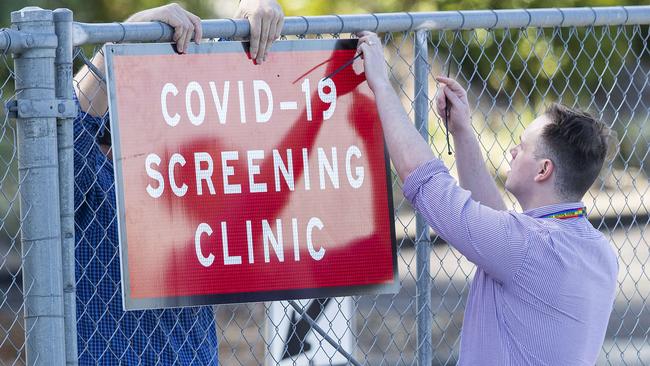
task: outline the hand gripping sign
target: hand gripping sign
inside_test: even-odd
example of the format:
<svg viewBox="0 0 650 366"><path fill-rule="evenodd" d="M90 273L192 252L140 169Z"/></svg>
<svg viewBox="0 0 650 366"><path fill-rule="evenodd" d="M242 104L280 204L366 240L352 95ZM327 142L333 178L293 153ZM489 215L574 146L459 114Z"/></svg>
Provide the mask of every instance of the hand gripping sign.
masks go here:
<svg viewBox="0 0 650 366"><path fill-rule="evenodd" d="M360 59L328 80L324 77L355 56L356 40L276 41L266 63L254 66L241 42L208 42L192 48L190 54L176 55L169 44L106 45L106 55L118 207L123 291L125 310L223 303L338 296L372 292L395 292L398 286L389 165L372 93L366 83Z"/></svg>

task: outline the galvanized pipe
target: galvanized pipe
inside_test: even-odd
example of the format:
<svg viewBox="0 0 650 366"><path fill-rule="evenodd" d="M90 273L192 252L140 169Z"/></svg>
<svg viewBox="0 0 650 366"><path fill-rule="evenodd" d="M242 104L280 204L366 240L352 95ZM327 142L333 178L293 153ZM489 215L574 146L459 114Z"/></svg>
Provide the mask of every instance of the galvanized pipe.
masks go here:
<svg viewBox="0 0 650 366"><path fill-rule="evenodd" d="M302 17L287 17L281 34L292 35L335 33L348 33L369 30L380 32L394 32L425 29L431 30L487 28L492 29L531 27L581 26L650 24L650 6L620 6L616 7L522 9L508 10L444 11L439 12L389 13L354 15L337 15ZM172 28L162 23L113 23L99 24L75 23L73 30L75 46L86 44L100 44L108 42L171 42L173 32ZM247 20L220 19L202 21L204 38L246 37L249 33L249 25ZM4 41L0 40L0 50Z"/></svg>
<svg viewBox="0 0 650 366"><path fill-rule="evenodd" d="M49 108L42 108L48 104L39 102L55 100L55 72L54 68L55 48L29 48L14 57L15 87L18 101L17 136L20 190L21 239L22 243L24 310L26 335L25 348L27 365L61 365L65 363L62 273L59 197L59 180L56 119ZM11 13L12 27L38 38L55 33L52 11L29 7Z"/></svg>
<svg viewBox="0 0 650 366"><path fill-rule="evenodd" d="M430 266L431 244L428 226L420 213L416 213L416 238L415 242L416 252L416 309L417 331L417 355L418 365L431 365L432 357L432 326L431 297L430 293L431 285ZM428 91L428 79L430 67L428 60L428 30L418 30L415 35L415 53L414 57L415 73L414 107L415 113L415 126L424 140L429 142L428 121L428 108L429 104Z"/></svg>
<svg viewBox="0 0 650 366"><path fill-rule="evenodd" d="M75 245L74 200L73 133L73 118L60 118L57 122L60 207L63 285L65 334L65 356L67 365L78 365L76 315ZM55 30L58 40L55 63L56 77L55 89L56 98L60 100L73 100L73 63L72 29L73 13L68 9L57 9L53 12L54 18Z"/></svg>

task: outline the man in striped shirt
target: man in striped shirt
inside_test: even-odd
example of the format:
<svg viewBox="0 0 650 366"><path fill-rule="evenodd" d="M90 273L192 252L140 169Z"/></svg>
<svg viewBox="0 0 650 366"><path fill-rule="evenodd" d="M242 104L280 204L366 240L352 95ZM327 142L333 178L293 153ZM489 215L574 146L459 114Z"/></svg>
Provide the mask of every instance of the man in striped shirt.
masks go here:
<svg viewBox="0 0 650 366"><path fill-rule="evenodd" d="M609 129L586 113L555 104L526 128L518 145L511 149L512 160L505 186L517 199L525 212L507 211L503 200L484 163L478 142L471 128L470 111L465 90L453 79L437 77L442 86L442 92L436 101L439 114L444 116L445 108L449 110L448 125L454 141L460 187L412 125L388 79L380 40L371 32L361 32L358 50L363 53L366 78L374 94L388 149L395 168L403 182L404 194L436 232L478 267L469 294L461 336L460 365L594 365L603 342L615 295L618 266L616 255L607 239L588 222L581 199L596 179L606 157Z"/></svg>

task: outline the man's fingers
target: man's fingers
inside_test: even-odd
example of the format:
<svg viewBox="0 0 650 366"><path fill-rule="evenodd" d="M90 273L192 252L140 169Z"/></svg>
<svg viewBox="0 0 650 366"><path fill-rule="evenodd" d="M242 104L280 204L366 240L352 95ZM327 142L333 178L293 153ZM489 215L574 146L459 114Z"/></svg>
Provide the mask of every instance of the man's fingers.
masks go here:
<svg viewBox="0 0 650 366"><path fill-rule="evenodd" d="M440 92L438 94L436 98L436 104L438 109L443 109L445 108L446 102L444 90L440 89L439 88Z"/></svg>
<svg viewBox="0 0 650 366"><path fill-rule="evenodd" d="M186 30L183 41L183 48L184 52L187 52L190 43L194 32L194 26L189 19L188 17L186 20L185 18L185 24Z"/></svg>
<svg viewBox="0 0 650 366"><path fill-rule="evenodd" d="M356 35L359 38L361 38L369 36L376 34L375 33L368 31L359 31L361 32L357 32Z"/></svg>
<svg viewBox="0 0 650 366"><path fill-rule="evenodd" d="M281 37L281 33L283 28L284 22L284 16L281 14L276 24L276 29L275 40L279 39Z"/></svg>
<svg viewBox="0 0 650 366"><path fill-rule="evenodd" d="M181 18L179 13L171 11L169 15L169 19L162 20L174 28L173 40L176 42L176 48L179 53L183 53L185 49L184 46L185 46L184 42L187 32L188 22L186 22Z"/></svg>
<svg viewBox="0 0 650 366"><path fill-rule="evenodd" d="M267 38L266 48L265 52L263 56L263 60L265 61L269 51L271 48L273 43L277 38L276 39L277 30L276 28L278 23L276 18L270 20L270 24Z"/></svg>
<svg viewBox="0 0 650 366"><path fill-rule="evenodd" d="M440 117L444 120L446 116L446 108L447 102L446 100L444 91L440 90L442 91L437 95L436 102L437 111Z"/></svg>
<svg viewBox="0 0 650 366"><path fill-rule="evenodd" d="M202 39L202 28L201 19L197 16L191 13L187 12L187 15L189 18L194 27L194 40L196 44L200 43Z"/></svg>
<svg viewBox="0 0 650 366"><path fill-rule="evenodd" d="M450 107L456 106L460 106L463 104L462 101L450 88L446 87L445 89L444 87L444 93L451 105Z"/></svg>
<svg viewBox="0 0 650 366"><path fill-rule="evenodd" d="M254 15L249 18L250 30L250 53L252 59L257 60L258 52L259 50L260 36L262 29L262 18L258 15Z"/></svg>
<svg viewBox="0 0 650 366"><path fill-rule="evenodd" d="M258 48L257 59L256 57L258 63L263 62L266 56L269 34L271 23L269 20L262 17L262 31L261 29L259 44Z"/></svg>
<svg viewBox="0 0 650 366"><path fill-rule="evenodd" d="M448 85L451 90L457 93L465 93L465 90L456 80L442 76L438 76L437 78L436 76L436 80L445 84Z"/></svg>

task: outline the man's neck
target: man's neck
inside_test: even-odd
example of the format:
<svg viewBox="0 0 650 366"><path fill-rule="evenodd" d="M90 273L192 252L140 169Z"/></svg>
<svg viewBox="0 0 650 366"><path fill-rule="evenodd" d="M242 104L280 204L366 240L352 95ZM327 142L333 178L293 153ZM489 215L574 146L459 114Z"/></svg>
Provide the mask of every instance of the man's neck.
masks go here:
<svg viewBox="0 0 650 366"><path fill-rule="evenodd" d="M523 210L524 211L528 211L537 208L557 204L569 202L574 202L560 199L554 194L549 194L545 195L533 196L526 200L520 200L519 202Z"/></svg>

